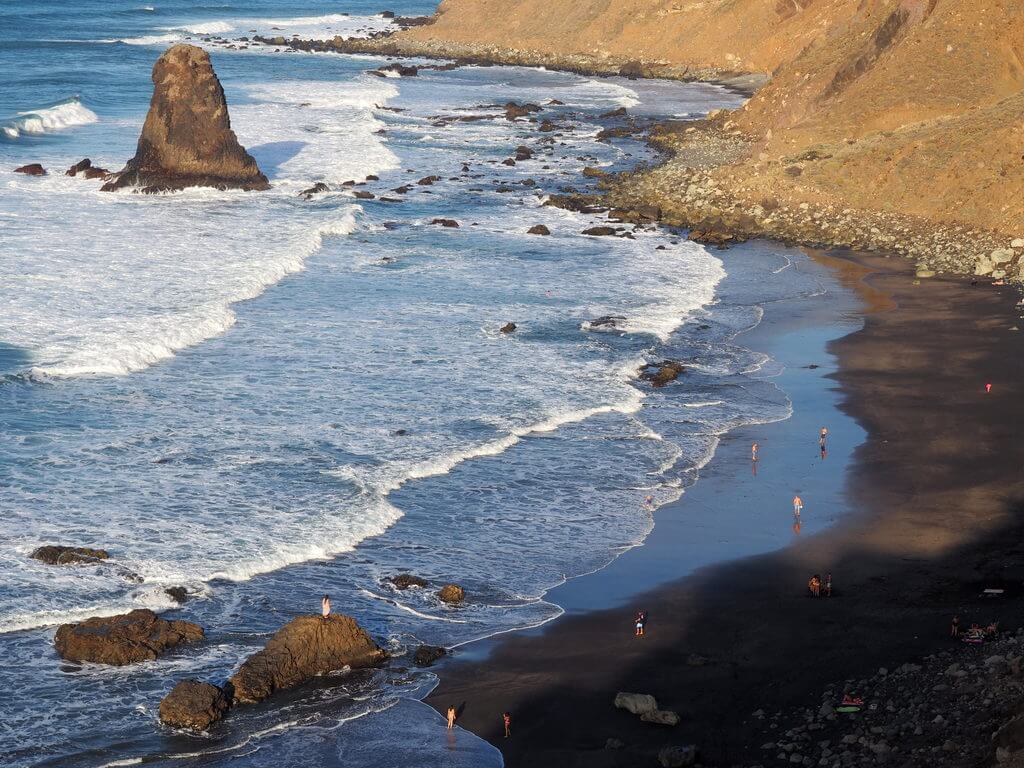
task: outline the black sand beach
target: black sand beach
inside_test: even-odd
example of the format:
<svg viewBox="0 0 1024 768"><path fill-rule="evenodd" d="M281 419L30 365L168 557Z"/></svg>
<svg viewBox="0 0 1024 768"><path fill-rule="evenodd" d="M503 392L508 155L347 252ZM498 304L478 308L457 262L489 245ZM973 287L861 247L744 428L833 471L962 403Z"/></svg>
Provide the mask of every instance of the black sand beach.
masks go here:
<svg viewBox="0 0 1024 768"><path fill-rule="evenodd" d="M822 301L815 307L768 307L765 322L740 342L796 365L771 344L801 330L864 318L864 327L828 344L839 365L829 372L827 360L807 359L801 364L827 367L790 370L791 380L780 382L793 399L793 418L728 434L699 482L677 504L659 511L648 544L625 555L603 572L576 580L548 597L568 607L568 615L540 630L505 637L439 669L441 682L428 701L436 707L465 705L460 724L501 746L507 766L650 766L663 745L697 744L702 764L759 764L770 725L751 713L817 705L824 685L870 675L949 647L949 619L956 612L965 624L998 620L1013 628L1024 596L1024 547L1019 543L1022 453L1017 433L1019 403L1013 385L1024 373L1014 289L971 285L964 277L915 281L908 263L884 258L813 253L816 262L827 265L859 297L860 309ZM677 573L687 573L686 532L694 520L741 506L786 519L795 476L840 489L846 510L832 527L811 536L809 527L778 552L706 568L679 580L669 581L675 551ZM841 409L868 433L846 465L841 444L857 437L857 430L830 426L832 446L824 463L815 456L824 391L837 386ZM649 693L683 718L675 728L651 725L611 705L617 690ZM831 571L836 592L829 601L806 598L808 576ZM798 486L805 502L805 526L822 511L816 493ZM646 638L632 637L632 618L641 607L651 614ZM750 442L762 444L757 484L750 483ZM501 712L513 713L513 737L501 739ZM1007 589L997 602L978 597L986 586ZM605 749L608 738L621 740L623 749ZM593 609L603 598L611 608Z"/></svg>

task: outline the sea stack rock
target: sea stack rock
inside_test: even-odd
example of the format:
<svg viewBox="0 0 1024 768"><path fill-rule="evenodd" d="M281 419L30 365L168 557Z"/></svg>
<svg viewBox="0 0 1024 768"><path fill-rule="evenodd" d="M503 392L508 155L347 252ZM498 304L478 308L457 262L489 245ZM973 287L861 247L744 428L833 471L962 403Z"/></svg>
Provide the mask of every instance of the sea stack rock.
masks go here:
<svg viewBox="0 0 1024 768"><path fill-rule="evenodd" d="M268 641L263 650L249 657L230 681L233 687L235 702L254 703L265 699L278 690L289 688L325 673L342 669L371 667L385 660L388 656L350 616L332 615L327 617L304 615L294 619L283 627Z"/></svg>
<svg viewBox="0 0 1024 768"><path fill-rule="evenodd" d="M204 638L203 629L195 624L180 620L170 621L160 618L150 610L138 609L123 615L91 618L81 623L60 625L54 639L56 649L61 657L72 661L100 663L120 666L132 663L156 659L162 652L183 643L195 642Z"/></svg>
<svg viewBox="0 0 1024 768"><path fill-rule="evenodd" d="M168 49L155 63L152 75L154 91L135 155L119 173L102 187L105 192L132 186L141 187L144 192L178 190L192 186L208 186L223 189L266 190L270 185L254 160L239 143L231 127L224 92L205 51L192 45L178 44Z"/></svg>

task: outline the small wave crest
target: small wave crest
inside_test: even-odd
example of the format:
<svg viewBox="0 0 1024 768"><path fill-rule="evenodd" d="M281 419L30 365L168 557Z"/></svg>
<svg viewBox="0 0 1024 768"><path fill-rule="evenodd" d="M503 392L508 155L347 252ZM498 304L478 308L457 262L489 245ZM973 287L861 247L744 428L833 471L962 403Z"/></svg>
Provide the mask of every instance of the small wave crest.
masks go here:
<svg viewBox="0 0 1024 768"><path fill-rule="evenodd" d="M98 116L82 104L77 95L34 110L21 112L10 118L0 121L0 132L9 139L16 139L25 134L35 135L51 133L75 126L98 122Z"/></svg>

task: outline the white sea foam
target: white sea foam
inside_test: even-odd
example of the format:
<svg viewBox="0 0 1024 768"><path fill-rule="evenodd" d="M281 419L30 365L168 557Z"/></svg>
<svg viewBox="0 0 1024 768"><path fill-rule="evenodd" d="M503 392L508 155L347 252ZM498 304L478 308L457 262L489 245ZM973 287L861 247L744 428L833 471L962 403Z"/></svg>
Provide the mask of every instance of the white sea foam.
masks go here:
<svg viewBox="0 0 1024 768"><path fill-rule="evenodd" d="M279 36L288 38L295 36L306 39L351 38L385 30L393 26L393 22L380 16L358 16L336 13L316 16L285 18L241 18L188 22L172 26L160 27L151 34L134 37L113 39L105 42L120 42L132 45L158 45L186 40L197 42L194 38L198 37L243 35L248 36L255 34L270 37Z"/></svg>
<svg viewBox="0 0 1024 768"><path fill-rule="evenodd" d="M13 117L0 121L0 130L8 139L16 139L25 134L40 134L56 132L71 127L98 122L98 116L82 104L79 98L75 96L35 110L20 112Z"/></svg>

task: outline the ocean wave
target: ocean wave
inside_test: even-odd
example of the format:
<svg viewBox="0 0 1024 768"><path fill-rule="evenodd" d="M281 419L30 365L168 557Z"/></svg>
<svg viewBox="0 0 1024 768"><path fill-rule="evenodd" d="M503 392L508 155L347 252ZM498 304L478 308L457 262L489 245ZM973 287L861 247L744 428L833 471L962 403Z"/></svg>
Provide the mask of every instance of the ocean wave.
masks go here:
<svg viewBox="0 0 1024 768"><path fill-rule="evenodd" d="M83 105L77 95L37 109L18 113L13 117L0 121L0 132L9 139L17 139L23 134L31 134L35 135L56 132L70 127L98 122L98 116Z"/></svg>
<svg viewBox="0 0 1024 768"><path fill-rule="evenodd" d="M157 28L153 34L107 40L102 42L119 42L131 45L147 46L177 42L195 36L219 36L251 34L254 29L257 34L288 37L295 35L304 38L332 38L336 36L346 39L384 30L393 24L391 20L378 16L357 16L341 13L316 16L285 18L240 18L189 22Z"/></svg>

